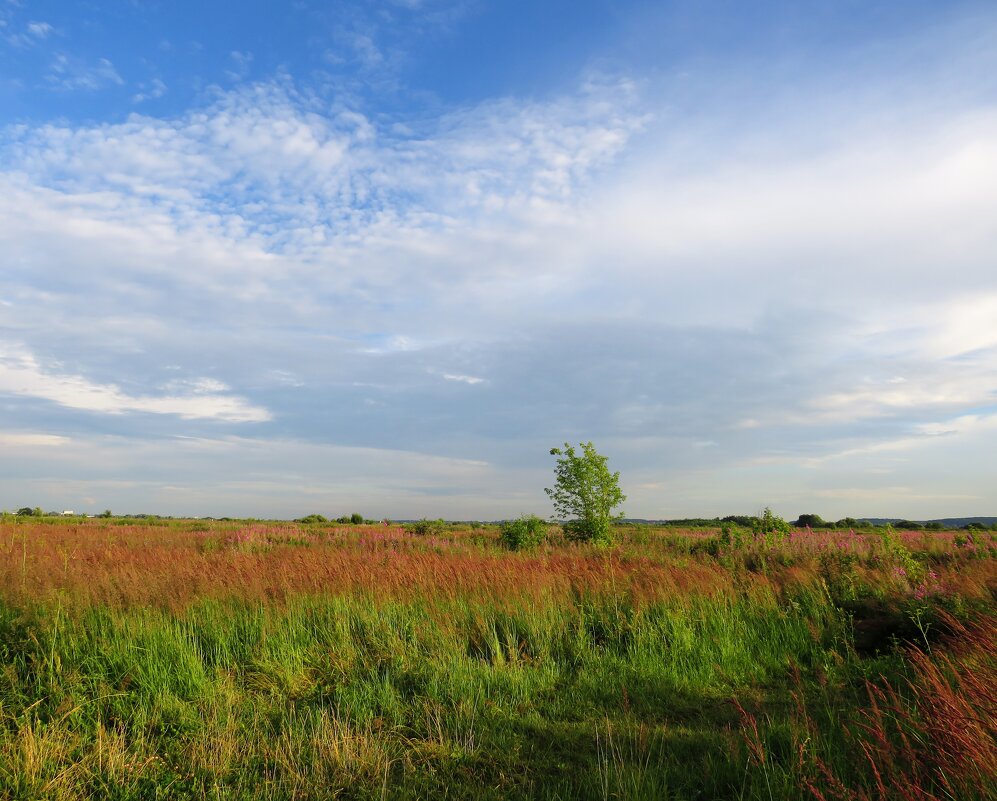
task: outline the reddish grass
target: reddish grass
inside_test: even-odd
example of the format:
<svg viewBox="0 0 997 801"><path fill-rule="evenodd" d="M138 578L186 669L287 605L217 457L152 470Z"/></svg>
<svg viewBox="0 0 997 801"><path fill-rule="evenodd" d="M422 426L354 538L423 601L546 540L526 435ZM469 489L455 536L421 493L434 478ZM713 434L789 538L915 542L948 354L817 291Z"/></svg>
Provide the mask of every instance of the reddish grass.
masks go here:
<svg viewBox="0 0 997 801"><path fill-rule="evenodd" d="M866 682L867 706L840 722L849 751L830 754L839 748L837 739L827 737L808 709L800 673L794 669L793 764L788 767L797 783L818 801L978 801L997 797L997 617L986 614L967 624L946 615L942 622L948 633L932 654L916 649L908 650L909 679L893 684L884 680ZM772 766L766 748L766 727L736 699L732 702L740 717L740 739L751 765L764 772Z"/></svg>
<svg viewBox="0 0 997 801"><path fill-rule="evenodd" d="M90 522L72 526L21 523L0 525L0 596L13 601L66 597L79 604L183 606L198 599L232 597L279 601L295 594L356 593L392 599L456 597L506 602L545 597L568 597L578 593L616 592L631 595L637 602L684 594L720 592L728 579L716 565L670 563L643 557L607 554L588 547L561 546L523 555L476 544L468 531L435 538L415 536L398 527L316 528L289 524L240 526L200 525L203 530L140 525L120 526Z"/></svg>
<svg viewBox="0 0 997 801"><path fill-rule="evenodd" d="M80 604L184 606L198 599L231 597L279 601L295 594L356 593L391 599L458 597L508 604L539 598L569 598L581 594L608 593L628 595L635 603L732 591L780 592L790 586L813 583L820 574L820 556L830 550L855 552L867 558L855 568L861 579L875 586L889 580L889 567L876 561L878 536L836 532L796 533L789 541L769 551L765 571L732 570L705 556L689 556L688 543L716 533L706 530L645 532L639 544L628 544L629 534L623 531L621 547L609 551L561 543L529 553L511 553L497 547L495 534L456 530L437 537L419 537L398 526L314 526L283 523L196 521L121 525L118 521L90 521L76 524L24 521L0 523L0 597L16 602L60 598ZM938 586L954 588L966 598L987 598L997 594L997 559L977 559L955 545L951 535L935 534L917 541L939 555Z"/></svg>
<svg viewBox="0 0 997 801"><path fill-rule="evenodd" d="M866 771L854 770L847 775L837 775L827 760L815 755L808 769L800 760L801 782L818 801L877 801L888 798L903 801L946 801L950 799L987 799L997 796L997 617L983 616L968 624L947 616L943 622L950 634L934 654L912 649L908 654L911 675L903 687L884 682L866 682L868 704L844 730ZM802 747L820 734L800 702L797 715L805 728L796 738ZM754 754L760 741L757 732L749 728L742 736L750 754Z"/></svg>

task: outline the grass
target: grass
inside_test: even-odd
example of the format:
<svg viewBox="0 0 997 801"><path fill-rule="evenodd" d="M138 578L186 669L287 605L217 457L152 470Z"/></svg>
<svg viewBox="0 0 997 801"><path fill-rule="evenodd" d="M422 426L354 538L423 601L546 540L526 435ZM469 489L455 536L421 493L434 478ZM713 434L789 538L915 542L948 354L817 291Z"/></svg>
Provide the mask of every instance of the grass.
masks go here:
<svg viewBox="0 0 997 801"><path fill-rule="evenodd" d="M997 646L994 641L997 550L989 533L964 543L951 533L914 534L890 543L878 535L796 534L780 544L715 548L709 531L622 530L619 544L609 551L556 541L533 552L506 552L492 530L452 530L420 537L395 527L184 522L117 525L112 521L51 525L14 521L0 526L0 798L243 799L393 798L702 799L982 799L994 797Z"/></svg>

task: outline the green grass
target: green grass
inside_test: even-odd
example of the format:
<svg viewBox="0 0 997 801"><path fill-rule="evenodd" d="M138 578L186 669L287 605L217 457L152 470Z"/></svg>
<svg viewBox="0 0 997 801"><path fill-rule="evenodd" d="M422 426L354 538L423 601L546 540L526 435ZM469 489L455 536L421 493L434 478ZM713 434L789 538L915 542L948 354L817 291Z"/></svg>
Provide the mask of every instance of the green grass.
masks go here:
<svg viewBox="0 0 997 801"><path fill-rule="evenodd" d="M732 597L636 608L615 599L580 599L572 606L501 609L466 604L379 604L359 598L300 598L281 608L247 603L199 603L179 614L153 609L90 609L69 617L58 608L0 609L0 640L5 668L0 688L0 795L11 798L428 798L665 798L768 797L762 773L746 771L733 696L770 701L786 694L791 666L824 676L848 674L848 623L821 592L804 592L789 600L772 596Z"/></svg>
<svg viewBox="0 0 997 801"><path fill-rule="evenodd" d="M997 794L994 726L965 740L948 763L919 767L976 721L997 720L997 649L993 641L993 541L969 553L927 539L914 555L930 568L958 558L962 570L946 575L945 591L919 598L919 584L894 575L897 562L877 544L863 551L813 550L810 540L774 550L755 545L709 553L703 537L637 532L610 554L552 546L546 555L510 554L481 532L442 544L425 538L379 540L380 529L318 538L267 529L249 543L267 557L212 537L153 540L148 529L111 538L110 528L85 527L63 539L10 537L6 550L12 584L0 602L0 799L611 799L790 799L982 801ZM385 593L344 583L339 592L269 594L271 585L260 580L227 601L189 591L228 569L287 570L287 586L358 547L361 537L374 541L368 558L383 560ZM452 577L462 564L478 571L486 591L427 593L427 576ZM702 586L662 593L647 583L674 573L651 570L657 564L678 568ZM135 600L156 571L172 571L162 585L176 594L151 607ZM571 567L590 571L586 582L561 580ZM516 595L508 577L521 575L522 586L546 589ZM82 577L101 582L100 592L88 597ZM980 632L961 627L958 619L980 622Z"/></svg>
<svg viewBox="0 0 997 801"><path fill-rule="evenodd" d="M791 663L808 672L838 670L847 644L847 624L821 594L814 591L787 602L773 597L729 598L636 608L613 599L580 599L572 606L505 609L465 604L378 603L356 598L298 598L282 608L245 603L199 603L179 614L155 609L92 609L68 616L56 606L28 610L0 607L0 647L5 667L0 687L0 796L12 798L378 798L383 797L712 798L743 790L745 797L765 797L757 774L743 775L733 696L766 698L785 689Z"/></svg>

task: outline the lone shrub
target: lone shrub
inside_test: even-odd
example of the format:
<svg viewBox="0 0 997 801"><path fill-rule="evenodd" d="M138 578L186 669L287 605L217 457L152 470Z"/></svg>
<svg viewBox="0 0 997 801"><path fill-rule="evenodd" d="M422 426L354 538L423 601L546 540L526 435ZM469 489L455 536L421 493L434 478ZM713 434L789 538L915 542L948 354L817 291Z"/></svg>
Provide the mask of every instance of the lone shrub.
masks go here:
<svg viewBox="0 0 997 801"><path fill-rule="evenodd" d="M442 519L432 520L423 519L409 524L408 529L417 535L440 535L446 530L447 526L446 522Z"/></svg>
<svg viewBox="0 0 997 801"><path fill-rule="evenodd" d="M547 538L547 522L535 515L522 515L519 519L505 522L501 525L500 542L511 550L523 550L533 548L543 543Z"/></svg>
<svg viewBox="0 0 997 801"><path fill-rule="evenodd" d="M327 518L320 514L314 513L295 520L294 522L306 524L321 523L326 523L328 522Z"/></svg>
<svg viewBox="0 0 997 801"><path fill-rule="evenodd" d="M782 542L789 536L790 526L784 519L774 514L770 508L766 507L761 517L754 520L752 527L756 541L764 541L765 545L772 546Z"/></svg>

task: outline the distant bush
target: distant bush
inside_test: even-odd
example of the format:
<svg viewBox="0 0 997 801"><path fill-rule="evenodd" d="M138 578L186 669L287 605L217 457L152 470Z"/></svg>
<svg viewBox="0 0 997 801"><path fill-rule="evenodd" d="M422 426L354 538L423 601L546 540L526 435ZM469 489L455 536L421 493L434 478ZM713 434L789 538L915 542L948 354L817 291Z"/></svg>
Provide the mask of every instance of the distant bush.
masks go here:
<svg viewBox="0 0 997 801"><path fill-rule="evenodd" d="M810 513L808 514L801 514L797 520L792 524L796 527L801 528L807 527L814 528L822 528L829 527L831 524L823 520L820 515Z"/></svg>
<svg viewBox="0 0 997 801"><path fill-rule="evenodd" d="M764 540L766 545L773 545L786 539L790 532L790 526L784 519L774 514L770 508L766 508L760 518L755 518L752 523L753 534L756 540Z"/></svg>
<svg viewBox="0 0 997 801"><path fill-rule="evenodd" d="M535 547L547 540L548 528L546 521L532 514L522 516L516 520L504 522L501 526L500 541L511 550L523 550Z"/></svg>
<svg viewBox="0 0 997 801"><path fill-rule="evenodd" d="M921 530L924 526L918 521L900 520L894 524L894 528L902 530Z"/></svg>
<svg viewBox="0 0 997 801"><path fill-rule="evenodd" d="M311 514L302 518L296 519L295 522L307 524L312 523L327 523L329 522L327 518L320 514Z"/></svg>
<svg viewBox="0 0 997 801"><path fill-rule="evenodd" d="M747 535L745 531L732 522L722 522L718 534L696 542L689 551L693 553L705 553L715 558L739 549L746 543Z"/></svg>
<svg viewBox="0 0 997 801"><path fill-rule="evenodd" d="M725 548L739 548L745 543L745 532L739 527L733 523L729 522L721 523L720 532L718 536L718 540L721 546Z"/></svg>
<svg viewBox="0 0 997 801"><path fill-rule="evenodd" d="M445 532L447 528L447 523L442 519L431 520L423 519L407 525L407 528L413 533L417 535L439 535Z"/></svg>

